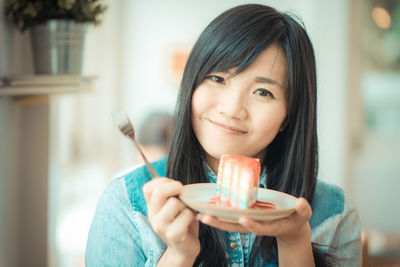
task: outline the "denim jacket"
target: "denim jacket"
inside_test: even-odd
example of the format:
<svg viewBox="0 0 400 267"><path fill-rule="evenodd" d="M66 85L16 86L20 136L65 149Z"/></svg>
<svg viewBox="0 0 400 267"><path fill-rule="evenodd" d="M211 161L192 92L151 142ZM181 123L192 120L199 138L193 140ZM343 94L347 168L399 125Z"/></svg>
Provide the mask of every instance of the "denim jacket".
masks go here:
<svg viewBox="0 0 400 267"><path fill-rule="evenodd" d="M89 233L86 250L86 266L156 266L167 246L153 230L147 218L147 209L142 190L143 185L151 179L146 167L142 166L126 175L113 180L100 198ZM309 222L312 230L311 240L327 248L328 252L341 261L340 266L361 266L361 253L360 222L357 212L341 189L318 180L312 204L312 216ZM244 234L220 231L221 235L225 240L226 253L229 266L248 266L249 255L255 238L254 234ZM166 158L152 164L161 176L166 176ZM216 182L216 176L207 165L209 181ZM266 187L266 176L265 171L260 178L260 187ZM275 263L261 266L277 266ZM231 246L232 242L236 242L236 246ZM261 258L256 261L261 264Z"/></svg>

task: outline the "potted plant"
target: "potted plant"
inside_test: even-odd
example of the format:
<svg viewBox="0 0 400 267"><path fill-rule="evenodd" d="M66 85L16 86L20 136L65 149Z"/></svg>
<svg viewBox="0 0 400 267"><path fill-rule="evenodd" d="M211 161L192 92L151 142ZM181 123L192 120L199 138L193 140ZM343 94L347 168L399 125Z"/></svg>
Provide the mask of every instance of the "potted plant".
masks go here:
<svg viewBox="0 0 400 267"><path fill-rule="evenodd" d="M84 42L87 26L89 24L99 25L101 21L101 17L104 13L107 7L99 0L9 0L5 6L5 12L10 21L22 32L28 29L32 30L31 31L32 50L35 74L81 74Z"/></svg>

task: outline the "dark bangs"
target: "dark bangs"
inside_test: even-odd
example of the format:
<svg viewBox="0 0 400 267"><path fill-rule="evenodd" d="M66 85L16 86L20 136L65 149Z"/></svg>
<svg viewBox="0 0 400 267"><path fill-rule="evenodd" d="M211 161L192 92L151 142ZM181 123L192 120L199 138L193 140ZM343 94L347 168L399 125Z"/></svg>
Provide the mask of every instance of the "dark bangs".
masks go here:
<svg viewBox="0 0 400 267"><path fill-rule="evenodd" d="M258 56L262 52L272 44L280 39L285 30L280 14L276 12L273 8L259 5L246 5L246 12L241 12L242 5L227 11L210 23L200 36L192 52L194 61L193 63L200 67L195 78L192 89L196 88L204 79L207 74L213 72L225 71L229 69L237 67L236 74L241 72L247 68ZM249 12L249 8L254 10ZM198 59L203 61L199 63Z"/></svg>

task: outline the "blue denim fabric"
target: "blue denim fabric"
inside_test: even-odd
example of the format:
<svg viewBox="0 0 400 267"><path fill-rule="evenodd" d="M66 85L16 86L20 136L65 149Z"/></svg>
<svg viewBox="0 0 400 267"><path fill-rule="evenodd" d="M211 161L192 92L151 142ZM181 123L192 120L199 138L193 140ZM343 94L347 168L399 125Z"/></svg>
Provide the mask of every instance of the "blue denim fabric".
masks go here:
<svg viewBox="0 0 400 267"><path fill-rule="evenodd" d="M138 169L112 181L101 197L89 233L86 251L86 266L155 266L166 249L166 245L152 229L147 219L147 210L141 187L151 179L146 167L139 167ZM313 213L310 223L312 230L311 241L320 244L323 248L341 260L340 266L361 266L361 253L360 222L357 212L341 189L318 180L312 207ZM230 266L248 266L249 257L255 238L255 234L244 234L219 231L225 242L227 259ZM166 157L164 159L153 164L158 173L165 176L166 172ZM210 182L216 182L216 175L207 167ZM265 187L267 178L264 171L260 179L260 186ZM230 246L233 241L238 245L235 249ZM275 263L261 266L277 266ZM261 258L256 261L261 264Z"/></svg>

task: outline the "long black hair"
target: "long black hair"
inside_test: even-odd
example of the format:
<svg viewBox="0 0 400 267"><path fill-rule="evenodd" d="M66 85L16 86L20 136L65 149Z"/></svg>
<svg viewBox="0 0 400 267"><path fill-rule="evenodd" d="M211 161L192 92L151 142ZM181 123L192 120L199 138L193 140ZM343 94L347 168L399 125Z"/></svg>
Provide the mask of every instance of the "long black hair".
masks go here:
<svg viewBox="0 0 400 267"><path fill-rule="evenodd" d="M288 193L297 197L305 197L310 204L315 190L318 165L317 150L316 79L315 59L312 44L302 24L289 14L281 13L268 6L253 4L249 4L236 7L226 11L213 20L200 35L191 52L183 74L177 105L177 120L167 164L167 176L180 181L185 184L209 182L201 163L204 159L204 152L193 131L191 120L191 103L193 92L204 79L208 73L228 70L235 67L237 73L242 72L255 60L260 53L274 43L278 43L286 55L287 65L287 86L286 90L287 106L287 116L284 130L279 132L267 149L268 156L262 161L262 167L267 169L267 188ZM199 237L201 244L201 251L195 263L197 266L201 261L204 266L227 266L226 256L216 230L201 223ZM257 256L261 255L265 263L277 258L277 250L276 237L256 237L250 256L250 266L254 265ZM326 266L325 255L313 244L314 257L317 265Z"/></svg>

